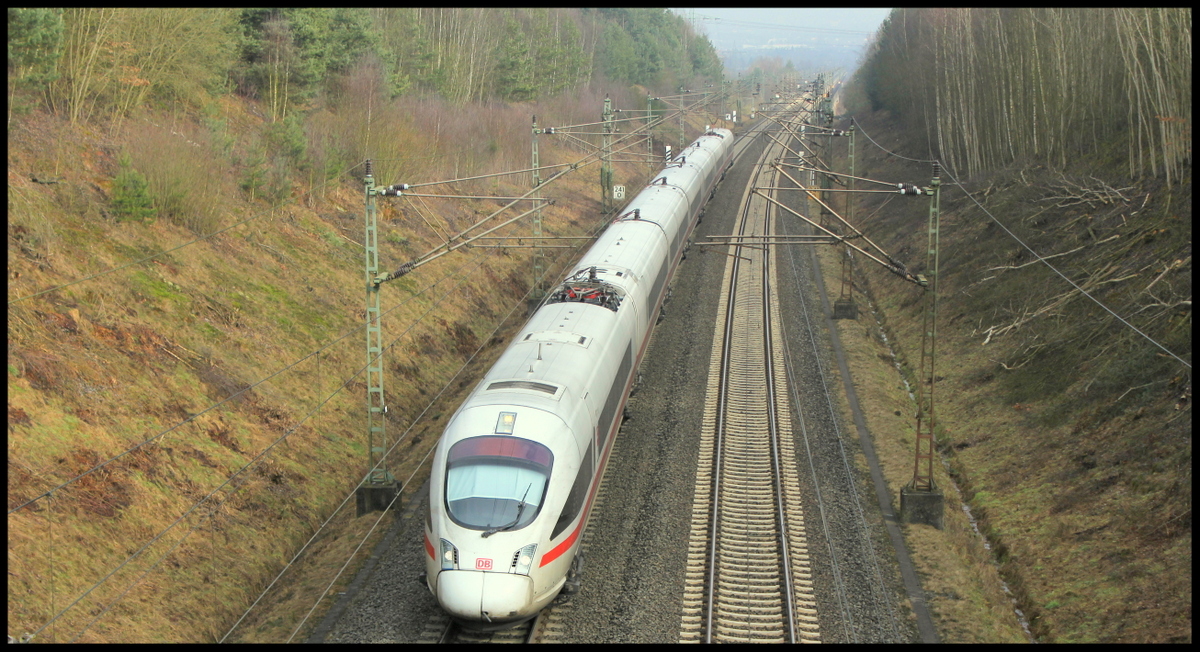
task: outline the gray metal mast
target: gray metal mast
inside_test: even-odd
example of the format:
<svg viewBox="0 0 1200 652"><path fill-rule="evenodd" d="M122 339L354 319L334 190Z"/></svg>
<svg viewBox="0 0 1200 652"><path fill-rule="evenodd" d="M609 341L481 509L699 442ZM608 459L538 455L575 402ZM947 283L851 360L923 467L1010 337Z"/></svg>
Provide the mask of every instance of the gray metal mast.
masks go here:
<svg viewBox="0 0 1200 652"><path fill-rule="evenodd" d="M372 161L367 159L364 182L365 190L365 274L366 294L367 396L368 476L356 493L357 515L384 509L393 502L397 489L395 480L382 459L388 447L385 432L386 405L384 397L381 315L379 287L374 281L379 271L376 195L372 170Z"/></svg>
<svg viewBox="0 0 1200 652"><path fill-rule="evenodd" d="M939 272L940 204L940 165L934 162L931 186L924 191L931 197L928 226L928 238L921 362L917 386L919 392L914 473L912 480L900 490L901 517L904 522L928 524L942 530L945 505L944 494L938 488L933 477L933 462L936 452L934 393L937 378L935 371L937 292Z"/></svg>
<svg viewBox="0 0 1200 652"><path fill-rule="evenodd" d="M655 170L655 164L653 156L653 147L651 126L653 118L653 97L647 94L646 134L648 175L652 175Z"/></svg>
<svg viewBox="0 0 1200 652"><path fill-rule="evenodd" d="M533 259L534 287L529 301L535 305L542 299L544 266L543 253L540 245L542 234L542 212L541 191L537 190L532 196L535 201L536 210L532 217L532 232L534 248ZM532 118L532 188L539 189L541 184L538 139L538 135L543 132L537 127L536 114Z"/></svg>
<svg viewBox="0 0 1200 652"><path fill-rule="evenodd" d="M614 210L613 187L614 176L612 166L612 154L611 147L613 128L613 114L611 110L611 99L606 95L602 117L603 121L602 137L601 158L602 163L600 177L602 189L602 212L606 214Z"/></svg>

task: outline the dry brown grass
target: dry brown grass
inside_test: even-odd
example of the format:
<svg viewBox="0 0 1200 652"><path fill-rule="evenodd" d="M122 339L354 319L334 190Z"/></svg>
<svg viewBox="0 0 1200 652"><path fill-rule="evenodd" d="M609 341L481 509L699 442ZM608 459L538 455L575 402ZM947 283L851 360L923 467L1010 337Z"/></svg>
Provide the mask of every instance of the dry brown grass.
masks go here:
<svg viewBox="0 0 1200 652"><path fill-rule="evenodd" d="M11 633L33 632L212 492L212 496L39 635L41 641L143 642L216 640L226 631L365 473L361 375L339 390L362 366L361 188L348 175L296 173L293 201L274 211L211 191L231 187L238 170L224 172L186 201L207 198L197 208L224 208L222 220L264 213L247 225L136 266L11 305L9 317L9 509L176 424L177 428L87 477L9 516L9 621ZM391 437L399 437L481 343L488 346L395 449L392 473L420 487L419 463L436 441L444 420L521 319L509 320L494 339L491 333L531 284L528 250L472 250L445 257L383 288ZM36 115L44 124L18 125L9 147L9 300L114 267L193 240L196 223L161 219L150 225L111 222L101 212L122 143ZM395 168L377 167L377 182L392 183L408 164L411 181L442 177L448 169L478 173L528 165L528 106L463 108L446 137L495 134L497 149L462 148L424 133L413 114L396 107L375 108L375 135L401 135L401 144L373 155L398 154ZM240 641L286 640L375 520L352 518L343 510L233 636ZM381 212L381 262L386 268L404 262L440 242L424 219L437 220L442 231L460 230L495 208L488 201L425 200L419 205L386 202ZM563 178L547 192L560 202L546 211L545 233L575 236L604 221L597 213L597 165ZM178 178L215 168L188 156L195 148L168 132L146 132L135 145L148 162L177 158L194 166L164 170ZM340 164L337 143L359 142L357 114L346 110L316 120L324 155ZM218 118L239 138L255 127L242 106L222 102ZM524 192L528 177L514 175L474 187L501 195ZM552 142L543 144L543 163L573 160L579 155ZM31 183L25 173L51 169L65 177L62 186ZM546 110L546 119L565 123L589 118ZM637 183L638 167L625 165L617 179ZM548 269L561 269L568 256L552 249ZM201 143L204 130L176 125L176 130ZM233 146L232 157L245 162L245 137ZM449 278L418 297L414 293L445 276ZM333 591L352 578L357 559ZM517 223L506 232L525 233L529 226ZM198 148L216 158L220 147ZM387 530L389 515L373 536Z"/></svg>
<svg viewBox="0 0 1200 652"><path fill-rule="evenodd" d="M1028 641L1001 586L999 573L961 508L961 499L944 467L936 465L935 481L946 496L944 528L940 531L929 526L906 524L903 530L943 643L1024 642ZM893 509L899 513L899 491L913 477L915 441L915 405L892 359L891 351L881 337L864 295L855 296L860 312L859 320L840 320L836 322L849 367L893 502ZM830 247L818 251L827 288L835 288L841 273L840 254ZM852 423L847 404L841 399L844 422ZM917 291L892 287L896 292ZM858 464L865 469L865 460L859 459Z"/></svg>
<svg viewBox="0 0 1200 652"><path fill-rule="evenodd" d="M1054 313L982 344L987 325L1012 323L1025 310L1034 311L1065 289L1065 284L1037 265L991 280L995 267L1020 265L1030 259L976 209L969 208L956 189L942 186L942 304L939 323L938 437L951 468L1036 636L1042 641L1190 641L1190 418L1189 379L1165 357L1085 301L1060 306ZM1179 329L1190 326L1190 312L1140 309L1149 301L1142 289L1190 244L1190 190L1171 193L1150 183L1132 204L1078 211L1039 212L1040 181L1023 182L1017 171L995 174L977 185L994 190L980 200L1044 254L1087 244L1088 254L1058 260L1060 269L1077 279L1104 272L1117 281L1093 288L1100 298L1178 352L1190 352L1190 342ZM871 288L892 342L912 365L920 346L921 314L916 294L887 273L863 265L858 282ZM927 203L891 204L871 221L882 245L920 272L923 268ZM871 178L924 178L929 169L871 156L867 149ZM1166 274L1167 295L1190 294L1190 279ZM885 140L884 145L903 151L919 151L916 146ZM912 434L901 438L911 457ZM878 138L887 133L880 124L871 132ZM958 513L948 500L947 516Z"/></svg>
<svg viewBox="0 0 1200 652"><path fill-rule="evenodd" d="M181 123L171 117L153 114L124 123L124 133L118 139L129 153L134 168L145 176L159 217L186 228L197 234L206 234L219 229L228 212L226 197L233 195L233 185L230 178L228 161L213 146L209 130L186 121Z"/></svg>

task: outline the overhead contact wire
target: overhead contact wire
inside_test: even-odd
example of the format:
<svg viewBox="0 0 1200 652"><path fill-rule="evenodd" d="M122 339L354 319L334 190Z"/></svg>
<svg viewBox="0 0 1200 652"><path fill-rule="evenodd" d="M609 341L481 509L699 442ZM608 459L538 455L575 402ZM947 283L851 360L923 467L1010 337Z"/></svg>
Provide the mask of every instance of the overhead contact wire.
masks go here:
<svg viewBox="0 0 1200 652"><path fill-rule="evenodd" d="M1114 317L1121 323L1191 370L1191 364L1139 329L1093 296L1056 268L1044 257L1034 250L1001 222L989 211L970 193L966 189L952 172L950 168L946 163L933 159L917 159L904 156L888 150L875 141L862 127L853 116L850 118L868 140L878 148L888 154L909 161L939 164L957 187L979 208L1008 235L1036 258L1083 295Z"/></svg>
<svg viewBox="0 0 1200 652"><path fill-rule="evenodd" d="M377 464L365 474L362 479L364 480L369 477L371 471L378 469L381 464L385 461L392 452L421 420L423 417L464 369L472 362L474 358L508 320L511 315L521 303L517 302L514 306L499 323L497 327L487 339L483 340L485 344L481 344L471 356L446 383L424 408L413 420L409 426L383 455ZM325 521L285 567L260 594L238 621L233 626L220 641L227 639L253 608L257 605L270 589L295 562L305 550L316 538L332 519L345 505L354 494L354 492L350 492L330 517ZM435 448L431 448L422 459L421 461L405 481L401 488L401 492L406 487L413 477L425 463L429 456ZM330 588L344 570L346 565L345 564L330 584ZM548 269L538 280L539 282L543 280L551 273ZM530 288L525 294L523 298L527 298L536 286ZM347 560L347 565L359 549L357 547L355 552L351 554L350 559ZM364 537L363 542L369 537L375 526ZM576 251L585 245L581 244L575 247ZM394 497L392 503L399 497L400 493L399 491L396 497ZM602 228L607 225L603 223L598 228ZM314 607L320 602L320 597ZM310 608L309 615L313 612ZM296 632L293 632L292 637L294 637ZM306 615L305 620L310 616ZM388 504L390 509L391 503ZM361 547L362 543L358 545ZM383 514L379 517L382 518Z"/></svg>
<svg viewBox="0 0 1200 652"><path fill-rule="evenodd" d="M276 446L292 434L319 410L350 384L356 378L373 362L373 360L357 370L354 374L324 400L311 410L292 428L278 438L231 475L220 485L194 504L177 519L161 531L140 548L133 553L123 562L91 587L70 604L48 621L34 633L35 635L57 620L84 598L97 588L102 585L117 572L135 560L143 551L156 542L201 506L208 502L211 497L224 488L245 471L254 465ZM200 523L195 526L190 530L156 562L132 584L115 600L105 607L100 615L107 612L110 607L114 604L138 583L151 570L156 567L172 551L198 527L207 519L201 519ZM234 489L218 506L223 505L240 486ZM93 619L77 636L82 634L97 619ZM400 338L398 337L388 345L389 348L395 344ZM289 365L289 368L309 357L314 354L310 354L293 365ZM406 333L417 324L413 323L405 333ZM464 276L461 282L465 281L469 277ZM448 291L442 298L451 295ZM436 306L438 302L433 305Z"/></svg>
<svg viewBox="0 0 1200 652"><path fill-rule="evenodd" d="M9 306L22 301L55 291L140 264L199 242L204 241L237 227L258 219L280 208L280 206L273 206L241 221L167 250L161 251L138 260L90 275L86 277L15 299L8 301ZM348 172L363 163L361 162L337 172L336 174L340 175ZM301 198L314 192L318 188L312 188L301 195Z"/></svg>

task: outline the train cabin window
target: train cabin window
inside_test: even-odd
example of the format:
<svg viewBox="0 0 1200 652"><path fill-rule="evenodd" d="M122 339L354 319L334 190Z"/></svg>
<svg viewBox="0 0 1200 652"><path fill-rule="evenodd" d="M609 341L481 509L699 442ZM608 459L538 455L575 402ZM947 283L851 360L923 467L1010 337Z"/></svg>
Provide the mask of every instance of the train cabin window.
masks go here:
<svg viewBox="0 0 1200 652"><path fill-rule="evenodd" d="M553 465L553 454L546 446L533 441L511 436L480 436L459 441L451 447L447 457L445 500L448 513L453 521L461 526L487 532L516 530L526 526L535 519L541 508Z"/></svg>

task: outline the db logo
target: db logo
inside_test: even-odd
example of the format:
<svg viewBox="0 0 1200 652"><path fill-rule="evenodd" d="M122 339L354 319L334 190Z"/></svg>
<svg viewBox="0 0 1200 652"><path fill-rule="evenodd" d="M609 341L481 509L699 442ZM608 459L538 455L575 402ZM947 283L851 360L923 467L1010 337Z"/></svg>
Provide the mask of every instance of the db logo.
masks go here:
<svg viewBox="0 0 1200 652"><path fill-rule="evenodd" d="M476 563L476 570L491 570L493 566L493 560L484 558L477 558Z"/></svg>

